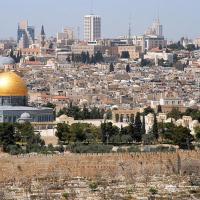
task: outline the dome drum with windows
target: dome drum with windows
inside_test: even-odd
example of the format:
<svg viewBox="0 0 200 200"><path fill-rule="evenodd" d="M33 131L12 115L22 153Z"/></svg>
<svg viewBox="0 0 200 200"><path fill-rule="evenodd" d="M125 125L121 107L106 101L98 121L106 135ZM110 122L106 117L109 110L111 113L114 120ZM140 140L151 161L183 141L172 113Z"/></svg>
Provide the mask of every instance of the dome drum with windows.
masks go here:
<svg viewBox="0 0 200 200"><path fill-rule="evenodd" d="M10 72L1 72L0 75L0 123L14 123L19 122L17 123L34 122L44 123L49 122L53 122L54 118L53 108L39 107L32 107L28 105L28 91L27 87L25 83L20 76L13 72L9 71Z"/></svg>
<svg viewBox="0 0 200 200"><path fill-rule="evenodd" d="M0 73L0 106L27 106L28 98L28 91L26 85L22 79L18 75L13 72L4 72Z"/></svg>

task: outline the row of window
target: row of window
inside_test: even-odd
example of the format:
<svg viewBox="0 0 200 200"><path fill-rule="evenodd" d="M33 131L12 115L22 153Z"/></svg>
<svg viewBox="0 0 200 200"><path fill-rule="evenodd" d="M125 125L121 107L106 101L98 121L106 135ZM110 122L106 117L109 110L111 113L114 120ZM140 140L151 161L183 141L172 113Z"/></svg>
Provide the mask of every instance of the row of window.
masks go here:
<svg viewBox="0 0 200 200"><path fill-rule="evenodd" d="M41 116L36 116L32 117L31 121L36 122L49 122L53 121L54 117L51 115L43 115ZM21 116L16 116L4 115L3 117L3 121L6 122L17 122L17 121L20 117ZM0 121L2 121L2 115L0 118L1 119Z"/></svg>

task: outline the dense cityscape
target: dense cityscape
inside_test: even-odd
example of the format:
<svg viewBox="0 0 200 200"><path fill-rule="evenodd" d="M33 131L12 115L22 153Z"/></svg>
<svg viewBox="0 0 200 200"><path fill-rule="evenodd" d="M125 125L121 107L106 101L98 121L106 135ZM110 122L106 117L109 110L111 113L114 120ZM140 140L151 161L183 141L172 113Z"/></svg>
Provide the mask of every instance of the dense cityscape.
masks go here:
<svg viewBox="0 0 200 200"><path fill-rule="evenodd" d="M200 200L200 48L200 35L196 38L182 37L175 42L167 39L161 17L157 16L142 35L134 35L131 22L127 26L127 35L110 38L103 37L102 24L104 20L103 15L87 14L82 17L82 28L65 27L54 36L46 32L45 23L38 27L30 25L31 21L25 20L18 22L16 32L17 38L0 39L0 145L1 149L0 158L0 200L80 200L84 199L99 200L103 199L112 200ZM83 28L83 38L79 32Z"/></svg>

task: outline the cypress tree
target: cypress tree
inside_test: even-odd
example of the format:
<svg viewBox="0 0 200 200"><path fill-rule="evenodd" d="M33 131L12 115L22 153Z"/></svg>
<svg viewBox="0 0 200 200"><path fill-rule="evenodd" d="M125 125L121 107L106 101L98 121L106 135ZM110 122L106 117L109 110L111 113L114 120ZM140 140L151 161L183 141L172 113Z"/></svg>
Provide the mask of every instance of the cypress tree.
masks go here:
<svg viewBox="0 0 200 200"><path fill-rule="evenodd" d="M113 72L114 71L114 67L113 63L111 63L109 69L110 72Z"/></svg>
<svg viewBox="0 0 200 200"><path fill-rule="evenodd" d="M141 133L142 135L146 134L145 123L145 117L143 113L143 119L142 124Z"/></svg>
<svg viewBox="0 0 200 200"><path fill-rule="evenodd" d="M126 72L129 73L130 73L130 65L128 63L126 66Z"/></svg>
<svg viewBox="0 0 200 200"><path fill-rule="evenodd" d="M142 130L141 132L142 127L142 123L140 118L140 114L141 113L137 112L135 120L135 125L133 139L138 142L141 142L142 138Z"/></svg>
<svg viewBox="0 0 200 200"><path fill-rule="evenodd" d="M156 114L154 114L154 122L152 132L156 140L159 138L158 130L158 126Z"/></svg>
<svg viewBox="0 0 200 200"><path fill-rule="evenodd" d="M161 105L158 105L157 112L158 113L162 113L162 109Z"/></svg>

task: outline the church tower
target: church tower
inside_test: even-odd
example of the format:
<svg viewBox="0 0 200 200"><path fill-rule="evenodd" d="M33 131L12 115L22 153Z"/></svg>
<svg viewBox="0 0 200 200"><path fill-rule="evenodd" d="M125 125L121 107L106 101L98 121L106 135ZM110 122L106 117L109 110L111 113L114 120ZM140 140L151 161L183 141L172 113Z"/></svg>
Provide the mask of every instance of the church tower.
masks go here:
<svg viewBox="0 0 200 200"><path fill-rule="evenodd" d="M45 47L45 42L46 44L45 39L46 41L46 35L44 30L44 26L42 25L40 37L40 43L41 47Z"/></svg>

